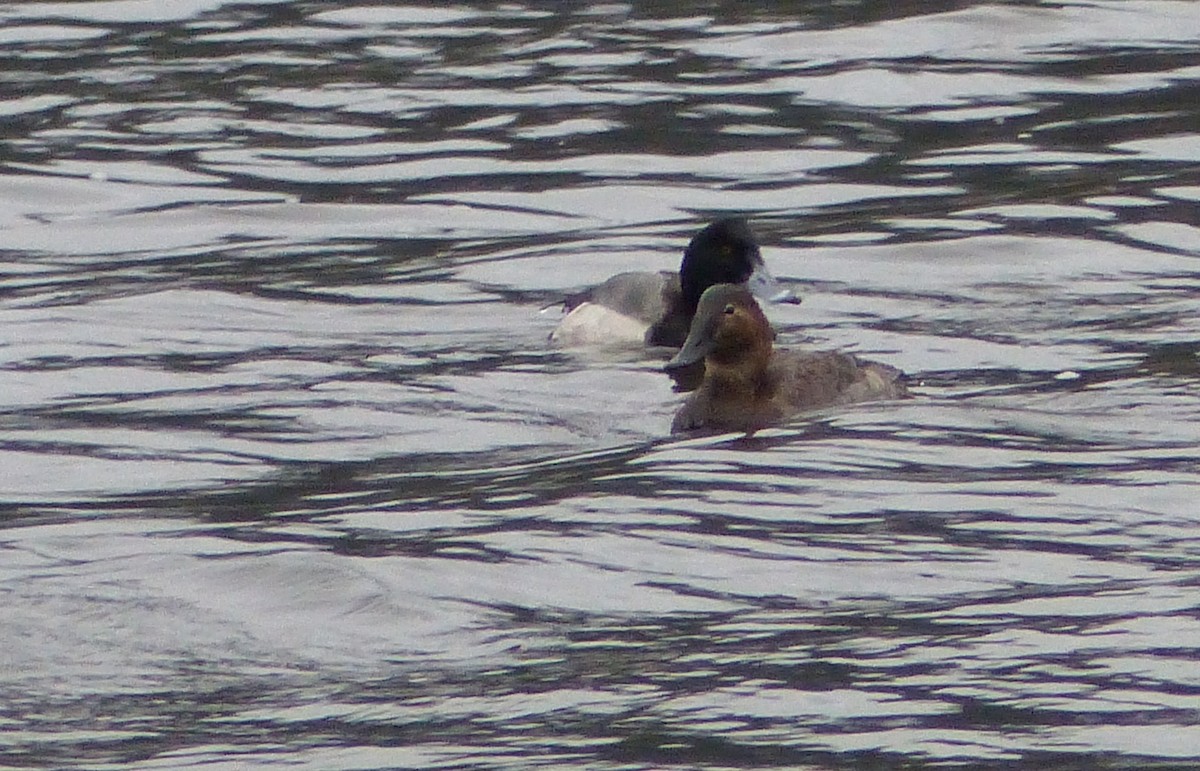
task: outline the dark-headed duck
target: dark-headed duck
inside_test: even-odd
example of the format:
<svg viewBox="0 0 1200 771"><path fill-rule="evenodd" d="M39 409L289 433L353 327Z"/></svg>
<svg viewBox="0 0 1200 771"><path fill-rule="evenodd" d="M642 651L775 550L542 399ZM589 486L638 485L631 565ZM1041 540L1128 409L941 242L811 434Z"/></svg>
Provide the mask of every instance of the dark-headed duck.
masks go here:
<svg viewBox="0 0 1200 771"><path fill-rule="evenodd" d="M855 402L903 398L908 395L900 371L887 365L859 360L850 355L833 351L811 352L773 350L773 329L750 293L742 286L719 284L704 291L683 347L667 365L668 371L704 362L704 378L698 389L688 397L673 419L672 432L699 430L753 432L802 411Z"/></svg>
<svg viewBox="0 0 1200 771"><path fill-rule="evenodd" d="M774 302L800 302L797 298L774 279L764 265L758 245L747 222L739 216L715 220L696 234L686 248L679 272L627 272L616 275L591 290L571 297L567 302L568 314L550 336L556 345L569 346L643 343L650 346L680 347L685 340L702 293L716 283L742 284L761 298Z"/></svg>

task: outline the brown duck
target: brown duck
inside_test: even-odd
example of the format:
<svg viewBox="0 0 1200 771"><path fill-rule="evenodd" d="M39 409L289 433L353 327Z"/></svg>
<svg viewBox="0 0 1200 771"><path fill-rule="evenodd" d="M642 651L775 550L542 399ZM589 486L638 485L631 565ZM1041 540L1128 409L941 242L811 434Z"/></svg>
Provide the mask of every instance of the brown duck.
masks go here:
<svg viewBox="0 0 1200 771"><path fill-rule="evenodd" d="M849 354L832 351L808 352L773 350L773 329L750 293L742 286L721 283L708 288L702 295L682 349L666 366L668 372L705 361L702 385L690 395L674 417L672 433L706 429L712 431L754 431L779 422L799 412L855 402L904 398L908 396L901 371L887 365L861 360Z"/></svg>

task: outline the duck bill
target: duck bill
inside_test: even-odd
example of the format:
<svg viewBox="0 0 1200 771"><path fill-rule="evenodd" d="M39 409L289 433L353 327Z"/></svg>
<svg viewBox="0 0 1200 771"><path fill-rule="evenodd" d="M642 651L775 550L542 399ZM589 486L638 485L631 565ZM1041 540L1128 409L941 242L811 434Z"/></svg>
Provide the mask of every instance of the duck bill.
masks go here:
<svg viewBox="0 0 1200 771"><path fill-rule="evenodd" d="M712 348L712 341L708 336L694 328L679 351L664 367L667 371L682 369L704 360Z"/></svg>
<svg viewBox="0 0 1200 771"><path fill-rule="evenodd" d="M754 296L764 301L774 303L782 303L799 304L802 300L789 289L781 284L772 276L763 263L759 262L746 282L746 287Z"/></svg>

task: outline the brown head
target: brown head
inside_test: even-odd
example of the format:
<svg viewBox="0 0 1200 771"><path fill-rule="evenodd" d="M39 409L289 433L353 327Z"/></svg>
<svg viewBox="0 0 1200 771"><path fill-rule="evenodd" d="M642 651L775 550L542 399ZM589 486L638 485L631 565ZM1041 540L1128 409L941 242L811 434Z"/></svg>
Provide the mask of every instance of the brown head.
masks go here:
<svg viewBox="0 0 1200 771"><path fill-rule="evenodd" d="M774 334L768 321L751 294L745 287L731 284L717 284L705 290L701 297L686 340L682 348L666 366L668 370L683 368L704 358L709 370L716 368L738 370L742 375L751 376L764 371L771 355Z"/></svg>

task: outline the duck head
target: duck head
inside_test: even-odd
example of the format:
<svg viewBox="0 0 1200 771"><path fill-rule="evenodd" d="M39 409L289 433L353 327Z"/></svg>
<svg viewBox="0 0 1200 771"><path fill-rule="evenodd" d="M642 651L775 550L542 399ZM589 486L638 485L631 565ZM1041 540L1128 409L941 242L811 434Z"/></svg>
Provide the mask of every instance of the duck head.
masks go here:
<svg viewBox="0 0 1200 771"><path fill-rule="evenodd" d="M738 217L717 219L697 233L687 246L680 269L681 294L686 310L690 312L697 308L702 294L710 287L717 284L744 284L757 296L766 301L799 303L799 299L789 290L779 284L766 268L754 235L745 219Z"/></svg>
<svg viewBox="0 0 1200 771"><path fill-rule="evenodd" d="M704 359L707 368L741 368L754 369L765 366L771 355L774 333L768 321L752 295L744 286L729 284L717 284L705 290L701 297L686 340L682 348L665 366L668 372L688 367Z"/></svg>

